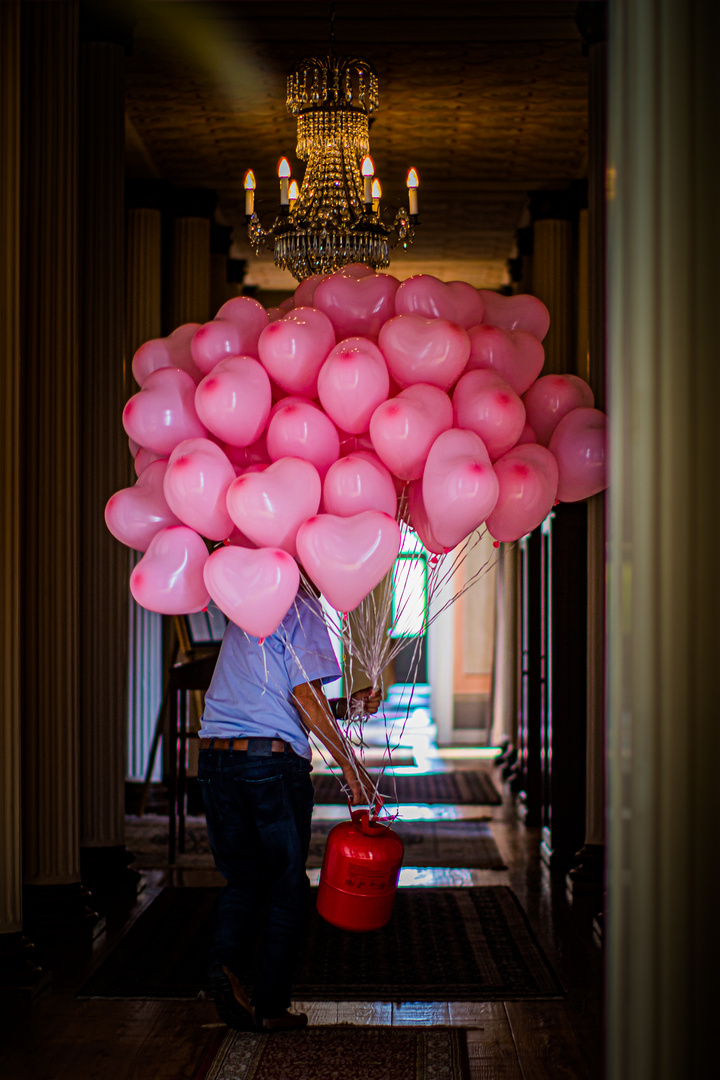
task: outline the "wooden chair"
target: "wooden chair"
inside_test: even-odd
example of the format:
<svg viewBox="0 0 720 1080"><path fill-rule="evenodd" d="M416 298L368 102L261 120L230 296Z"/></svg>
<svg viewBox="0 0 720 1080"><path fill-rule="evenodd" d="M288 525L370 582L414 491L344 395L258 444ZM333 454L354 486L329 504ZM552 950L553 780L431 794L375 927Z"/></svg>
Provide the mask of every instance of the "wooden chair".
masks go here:
<svg viewBox="0 0 720 1080"><path fill-rule="evenodd" d="M209 686L227 622L221 611L211 602L207 611L175 617L176 643L171 663L167 671L162 699L155 726L139 809L140 817L145 813L152 774L161 738L165 735L168 741L169 862L174 863L176 850L184 851L185 831L185 799L187 783L187 756L188 740L198 736L189 730L188 722L191 696L195 699L198 715L202 712L204 692Z"/></svg>

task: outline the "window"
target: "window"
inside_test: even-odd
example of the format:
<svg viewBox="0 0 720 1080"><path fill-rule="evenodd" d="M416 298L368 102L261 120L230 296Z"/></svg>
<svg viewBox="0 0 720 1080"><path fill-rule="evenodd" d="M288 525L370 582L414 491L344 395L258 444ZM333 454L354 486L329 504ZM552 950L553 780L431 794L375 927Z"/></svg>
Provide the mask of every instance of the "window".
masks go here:
<svg viewBox="0 0 720 1080"><path fill-rule="evenodd" d="M414 533L407 532L403 539L403 544L393 570L393 592L391 636L395 638L416 637L424 634L427 622L428 588L427 554Z"/></svg>

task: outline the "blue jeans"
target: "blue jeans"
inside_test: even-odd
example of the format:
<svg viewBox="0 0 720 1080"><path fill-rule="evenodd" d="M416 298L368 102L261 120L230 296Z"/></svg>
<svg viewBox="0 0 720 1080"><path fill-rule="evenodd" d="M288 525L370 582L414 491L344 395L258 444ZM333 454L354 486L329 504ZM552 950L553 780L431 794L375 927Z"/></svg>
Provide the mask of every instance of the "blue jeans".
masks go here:
<svg viewBox="0 0 720 1080"><path fill-rule="evenodd" d="M216 866L227 881L218 903L214 943L210 952L210 966L225 965L245 984L254 983L253 1003L261 1016L279 1016L290 1004L291 983L308 907L309 883L305 868L310 840L313 799L310 763L287 748L284 755L257 755L225 750L203 749L199 755L198 777L206 810L209 839Z"/></svg>

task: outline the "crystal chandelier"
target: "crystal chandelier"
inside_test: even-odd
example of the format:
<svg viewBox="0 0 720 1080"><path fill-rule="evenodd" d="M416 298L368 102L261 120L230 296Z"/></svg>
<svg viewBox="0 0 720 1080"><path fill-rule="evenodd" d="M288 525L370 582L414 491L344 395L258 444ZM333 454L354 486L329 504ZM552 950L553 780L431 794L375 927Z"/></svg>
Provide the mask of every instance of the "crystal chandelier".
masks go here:
<svg viewBox="0 0 720 1080"><path fill-rule="evenodd" d="M264 228L254 208L255 178L250 170L245 177L246 204L245 209L251 245L258 256L264 248L273 250L276 265L291 272L299 282L313 274L328 273L350 263L361 262L378 269L389 266L391 249L399 243L406 248L412 241L417 223L417 172L411 168L407 177L409 209L401 208L393 215L391 208L380 206L381 191L369 153L369 120L378 107L378 79L373 65L359 58L339 58L333 54L332 41L329 56L299 60L288 76L287 108L297 119L297 158L307 163L300 189L291 179L288 161L282 158L277 172L280 180L280 212L270 227Z"/></svg>

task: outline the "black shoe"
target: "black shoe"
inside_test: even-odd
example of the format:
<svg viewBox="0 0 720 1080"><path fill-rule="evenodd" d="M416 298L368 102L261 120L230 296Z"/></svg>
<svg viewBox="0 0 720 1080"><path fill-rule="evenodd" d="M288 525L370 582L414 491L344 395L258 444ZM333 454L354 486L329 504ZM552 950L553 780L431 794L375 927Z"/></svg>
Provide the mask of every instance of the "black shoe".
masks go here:
<svg viewBox="0 0 720 1080"><path fill-rule="evenodd" d="M256 1012L256 1018L257 1030L264 1032L295 1031L303 1029L308 1025L308 1018L306 1014L302 1013L291 1013L287 1010L279 1016L271 1017L261 1017Z"/></svg>
<svg viewBox="0 0 720 1080"><path fill-rule="evenodd" d="M208 977L208 987L210 995L213 999L219 1018L231 1028L237 1031L246 1032L256 1031L254 1011L238 980L225 966L212 968Z"/></svg>

